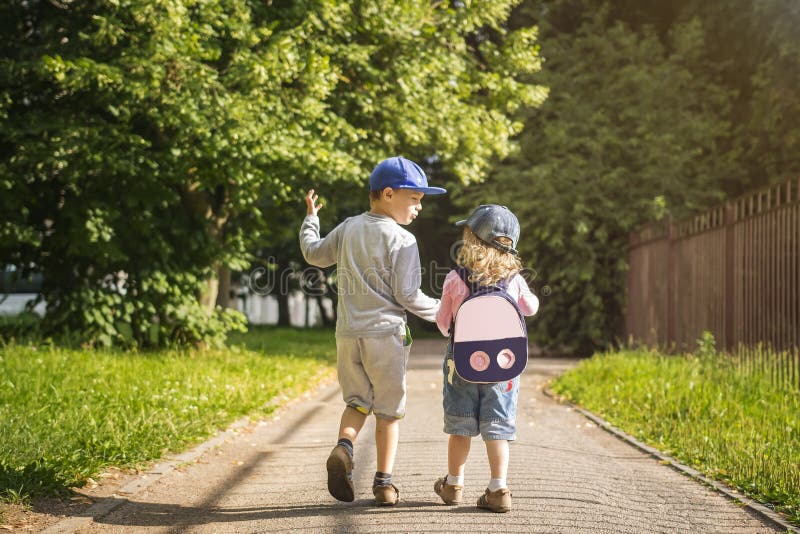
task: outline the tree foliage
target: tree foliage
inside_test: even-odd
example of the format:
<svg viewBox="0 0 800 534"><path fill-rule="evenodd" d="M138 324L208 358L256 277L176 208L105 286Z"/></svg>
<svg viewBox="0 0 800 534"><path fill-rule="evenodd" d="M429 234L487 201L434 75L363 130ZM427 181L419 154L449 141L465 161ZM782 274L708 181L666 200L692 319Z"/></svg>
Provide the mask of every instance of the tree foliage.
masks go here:
<svg viewBox="0 0 800 534"><path fill-rule="evenodd" d="M729 144L723 147L736 160L737 170L724 179L723 185L728 195L738 195L745 190L771 183L800 172L800 160L797 156L800 136L800 36L796 29L800 23L800 4L792 0L733 0L726 2L705 2L698 0L670 0L653 5L632 0L618 0L610 3L613 19L623 21L637 29L647 25L656 28L663 40L676 27L692 20L698 21L704 35L703 48L696 53L707 63L714 64L712 69L705 68L703 63L689 65L695 77L721 85L729 91L730 101L727 117L731 125Z"/></svg>
<svg viewBox="0 0 800 534"><path fill-rule="evenodd" d="M737 157L738 172L725 179L726 190L731 194L739 194L747 190L800 174L800 67L800 3L790 0L735 0L730 2L710 3L694 0L686 5L678 16L686 17L688 12L695 12L707 30L708 57L720 66L719 82L735 92L730 115L734 131L730 149Z"/></svg>
<svg viewBox="0 0 800 534"><path fill-rule="evenodd" d="M521 149L496 168L483 188L469 191L461 206L493 200L507 204L519 214L523 229L520 247L527 262L537 271L536 289L551 291L531 327L532 336L543 345L587 352L612 343L623 334L628 234L639 225L669 215L678 217L750 188L795 174L800 168L796 145L800 137L799 46L800 7L789 0L741 0L719 3L684 0L650 3L627 0L529 0L514 14L515 25L539 25L544 69L534 79L550 88L550 96L541 108L522 111L526 126L519 140Z"/></svg>
<svg viewBox="0 0 800 534"><path fill-rule="evenodd" d="M72 329L92 343L137 345L216 341L227 329L242 325L239 315L212 310L214 299L213 275L218 268L245 269L259 245L286 232L287 220L274 216L286 202L296 202L307 185L363 182L376 161L399 152L415 159L434 158L465 182L484 174L492 157L505 156L521 124L510 117L521 106L537 106L545 91L519 76L539 69L534 28L508 31L504 24L515 0L448 3L385 1L302 1L190 0L90 2L13 0L0 6L0 262L45 273L46 324L55 330Z"/></svg>
<svg viewBox="0 0 800 534"><path fill-rule="evenodd" d="M522 223L521 251L527 263L537 272L536 287L544 294L542 310L532 325L533 338L547 346L566 347L584 354L604 345L621 333L628 233L638 225L670 212L687 211L721 198L720 178L733 169L731 158L719 148L728 141L730 125L726 118L730 99L726 89L695 76L692 69L707 63L702 55L704 34L696 19L671 27L665 44L651 26L636 29L612 17L607 5L575 10L575 2L534 2L522 15L535 15L542 29L542 52L546 62L540 81L550 87L550 96L541 109L527 112L525 130L520 138L520 151L497 168L489 182L490 198L513 208ZM486 195L476 192L467 196L478 200Z"/></svg>

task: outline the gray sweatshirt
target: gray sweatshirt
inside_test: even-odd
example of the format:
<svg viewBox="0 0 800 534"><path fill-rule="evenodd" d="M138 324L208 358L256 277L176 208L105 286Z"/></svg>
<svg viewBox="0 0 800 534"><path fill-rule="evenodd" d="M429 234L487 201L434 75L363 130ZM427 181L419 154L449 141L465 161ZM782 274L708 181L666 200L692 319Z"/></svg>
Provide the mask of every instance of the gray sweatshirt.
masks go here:
<svg viewBox="0 0 800 534"><path fill-rule="evenodd" d="M405 333L406 310L428 321L434 321L441 301L426 296L421 290L421 272L418 248L415 237L395 222L391 217L366 212L360 215L348 218L336 227L324 238L320 237L319 217L309 215L303 221L299 235L301 251L307 262L318 267L327 267L337 263L338 301L336 335L347 337L369 337Z"/></svg>

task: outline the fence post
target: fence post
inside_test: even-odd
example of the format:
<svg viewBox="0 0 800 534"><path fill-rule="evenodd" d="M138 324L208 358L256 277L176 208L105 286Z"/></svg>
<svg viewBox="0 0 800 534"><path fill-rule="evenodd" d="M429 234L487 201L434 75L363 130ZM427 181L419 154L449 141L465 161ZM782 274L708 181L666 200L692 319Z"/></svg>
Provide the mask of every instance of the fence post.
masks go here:
<svg viewBox="0 0 800 534"><path fill-rule="evenodd" d="M667 337L666 341L668 346L672 344L677 344L675 337L676 330L675 319L675 309L676 305L675 292L676 281L675 278L675 260L674 255L676 232L674 221L670 214L668 217L668 230L667 234L668 244L668 260L667 297L666 301L667 309Z"/></svg>
<svg viewBox="0 0 800 534"><path fill-rule="evenodd" d="M625 301L625 336L624 340L627 344L628 339L633 336L633 314L631 309L632 305L631 302L633 294L632 289L633 284L632 261L633 252L634 248L638 242L638 231L633 231L629 233L627 256L626 288Z"/></svg>
<svg viewBox="0 0 800 534"><path fill-rule="evenodd" d="M725 236L725 265L724 280L725 296L724 305L725 315L724 319L725 331L724 347L726 350L733 351L735 346L736 332L736 318L737 308L735 284L735 268L736 264L735 245L735 234L736 212L733 202L726 202L724 214Z"/></svg>

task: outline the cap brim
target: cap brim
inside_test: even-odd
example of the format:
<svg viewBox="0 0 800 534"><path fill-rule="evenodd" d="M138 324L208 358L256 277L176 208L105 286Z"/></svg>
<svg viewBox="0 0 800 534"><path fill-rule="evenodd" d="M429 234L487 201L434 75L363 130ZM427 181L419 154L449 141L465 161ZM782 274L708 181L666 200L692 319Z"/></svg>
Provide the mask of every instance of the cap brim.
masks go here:
<svg viewBox="0 0 800 534"><path fill-rule="evenodd" d="M464 220L461 220L456 222L455 225L458 226L462 226L468 223L467 219Z"/></svg>
<svg viewBox="0 0 800 534"><path fill-rule="evenodd" d="M437 187L405 187L401 186L397 188L408 189L420 192L427 195L435 195L448 193L446 189Z"/></svg>

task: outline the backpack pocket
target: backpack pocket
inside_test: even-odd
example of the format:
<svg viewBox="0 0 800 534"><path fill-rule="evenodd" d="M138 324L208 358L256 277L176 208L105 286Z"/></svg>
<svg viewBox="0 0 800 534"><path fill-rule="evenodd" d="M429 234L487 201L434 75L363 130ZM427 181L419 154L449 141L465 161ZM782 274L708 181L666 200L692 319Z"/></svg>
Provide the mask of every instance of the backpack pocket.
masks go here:
<svg viewBox="0 0 800 534"><path fill-rule="evenodd" d="M453 345L453 359L455 363L455 370L459 377L468 382L479 383L490 383L508 381L520 375L526 368L528 359L527 348L527 337L520 336L509 338L467 341L455 341Z"/></svg>

